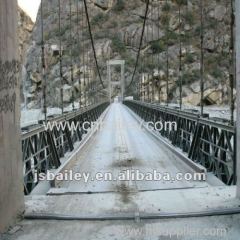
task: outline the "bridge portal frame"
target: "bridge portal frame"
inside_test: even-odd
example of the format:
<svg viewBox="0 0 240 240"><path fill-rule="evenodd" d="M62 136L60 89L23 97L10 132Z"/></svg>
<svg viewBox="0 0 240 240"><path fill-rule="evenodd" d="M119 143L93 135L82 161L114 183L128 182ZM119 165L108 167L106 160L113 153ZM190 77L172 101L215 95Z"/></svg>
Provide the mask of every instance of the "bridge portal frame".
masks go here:
<svg viewBox="0 0 240 240"><path fill-rule="evenodd" d="M112 99L112 86L120 85L121 89L121 100L122 102L124 98L125 86L125 60L111 60L107 61L107 74L108 78L109 96L109 100L111 103ZM119 82L113 81L112 82L111 73L111 66L116 66L119 65L121 66L121 78Z"/></svg>

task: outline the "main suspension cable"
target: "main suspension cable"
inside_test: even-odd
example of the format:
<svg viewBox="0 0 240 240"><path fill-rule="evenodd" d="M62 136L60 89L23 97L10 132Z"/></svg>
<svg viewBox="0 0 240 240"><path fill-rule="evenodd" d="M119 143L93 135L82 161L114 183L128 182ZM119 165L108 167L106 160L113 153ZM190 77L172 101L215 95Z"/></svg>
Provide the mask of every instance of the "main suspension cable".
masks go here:
<svg viewBox="0 0 240 240"><path fill-rule="evenodd" d="M88 27L91 41L94 57L95 61L98 74L102 87L105 88L101 75L99 67L97 58L95 49L93 37L90 23L88 11L87 4L86 0L82 0L84 1L85 12L88 24Z"/></svg>
<svg viewBox="0 0 240 240"><path fill-rule="evenodd" d="M149 0L147 0L146 3L146 8L144 17L144 21L142 31L140 43L138 52L136 61L134 70L130 84L127 86L127 90L133 83L136 72L139 60L141 50L142 46L143 38L145 30L146 23L147 17L149 6Z"/></svg>

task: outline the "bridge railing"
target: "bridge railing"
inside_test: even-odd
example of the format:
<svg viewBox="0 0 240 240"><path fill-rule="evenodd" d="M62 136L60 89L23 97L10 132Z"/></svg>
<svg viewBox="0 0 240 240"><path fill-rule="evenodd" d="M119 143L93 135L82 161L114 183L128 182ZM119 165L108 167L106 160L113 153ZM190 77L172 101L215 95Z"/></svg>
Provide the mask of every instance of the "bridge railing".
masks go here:
<svg viewBox="0 0 240 240"><path fill-rule="evenodd" d="M232 185L236 184L236 135L235 127L230 125L230 123L220 119L214 118L210 118L208 114L203 117L201 117L199 112L195 110L185 110L181 111L170 107L136 101L125 101L124 103L145 121L154 123L161 122L165 126L169 126L167 122L176 123L176 128L165 127L160 130L154 128L174 146L182 150L191 160L204 166L209 172L213 172L221 181L228 185Z"/></svg>
<svg viewBox="0 0 240 240"><path fill-rule="evenodd" d="M22 133L22 153L23 165L24 187L25 194L29 194L38 183L35 178L35 176L41 173L45 173L49 170L58 168L61 164L60 158L64 157L66 153L74 150L74 143L82 141L84 135L87 131L83 126L84 122L92 123L96 121L104 111L108 107L109 103L105 102L91 106L84 109L65 114L59 117L48 120L49 125L44 125L42 124L38 127L30 130L28 132ZM76 126L72 128L68 126Z"/></svg>

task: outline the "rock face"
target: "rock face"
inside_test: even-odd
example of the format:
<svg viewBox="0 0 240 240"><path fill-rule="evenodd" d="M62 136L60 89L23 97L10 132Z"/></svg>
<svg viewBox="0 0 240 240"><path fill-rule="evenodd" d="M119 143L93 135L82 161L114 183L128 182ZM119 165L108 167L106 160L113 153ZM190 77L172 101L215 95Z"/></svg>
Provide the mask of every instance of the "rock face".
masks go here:
<svg viewBox="0 0 240 240"><path fill-rule="evenodd" d="M21 62L25 57L25 55L27 47L28 46L32 31L34 24L29 16L20 8L18 8L18 33L19 47L19 51Z"/></svg>
<svg viewBox="0 0 240 240"><path fill-rule="evenodd" d="M103 9L103 10L107 10L111 9L115 1L113 0L94 0L93 3L97 6Z"/></svg>
<svg viewBox="0 0 240 240"><path fill-rule="evenodd" d="M168 45L169 65L169 97L171 102L177 102L179 98L179 34L181 32L182 52L183 103L198 105L200 100L200 5L195 1L188 0L186 5L181 6L181 19L179 23L177 1L169 1L167 5L164 0L158 5L150 6L139 64L134 83L140 78L140 73L149 73L144 83L154 82L151 87L155 100L157 100L160 87L161 100L166 102L166 78L167 74L166 51ZM72 92L76 101L86 102L84 91L95 94L101 86L95 70L95 64L85 22L83 23L81 15L77 19L77 8L81 14L83 6L80 2L78 8L74 0L72 20L73 18L72 38L70 33L69 10L69 0L62 0L61 29L61 36L63 48L63 82L60 78L59 59L59 49L58 8L58 0L48 1L44 0L43 4L45 53L47 65L47 106L59 106L61 87L63 85L64 104L68 105L72 100ZM88 0L88 7L97 56L102 76L106 87L106 60L111 59L126 59L126 86L131 80L141 36L144 14L146 5L144 0L129 1L125 0ZM229 52L230 40L230 1L219 0L205 1L204 28L204 64L205 100L206 104L220 104L227 103L229 94L229 72L230 56ZM25 66L26 74L23 80L26 86L29 106L34 107L40 107L42 93L41 60L41 27L39 14L34 28ZM133 84L127 93L136 96L137 85ZM73 79L71 79L70 55L73 51ZM119 71L117 68L113 73L113 78L119 79ZM78 32L79 26L84 31L80 33L81 41L78 45ZM169 22L169 31L166 30ZM116 95L119 89L115 89Z"/></svg>
<svg viewBox="0 0 240 240"><path fill-rule="evenodd" d="M20 61L22 64L22 78L24 82L21 82L21 100L24 101L23 86L23 85L25 81L25 63L26 53L29 43L31 36L32 31L34 24L31 19L22 9L18 7L18 33L19 49ZM30 88L31 89L34 87Z"/></svg>

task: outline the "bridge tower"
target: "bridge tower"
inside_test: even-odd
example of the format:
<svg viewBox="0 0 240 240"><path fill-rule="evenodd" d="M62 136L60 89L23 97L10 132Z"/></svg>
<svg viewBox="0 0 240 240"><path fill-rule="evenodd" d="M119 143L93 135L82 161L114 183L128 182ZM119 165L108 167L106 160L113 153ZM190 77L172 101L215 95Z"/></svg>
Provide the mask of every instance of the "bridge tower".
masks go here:
<svg viewBox="0 0 240 240"><path fill-rule="evenodd" d="M17 22L17 0L0 0L0 233L6 230L10 225L14 223L16 217L23 211L24 201L23 193L22 162L22 156L20 146L20 89L19 76L20 64L18 60Z"/></svg>
<svg viewBox="0 0 240 240"><path fill-rule="evenodd" d="M124 98L125 86L125 61L123 60L111 60L107 61L107 71L109 92L109 99L111 103L112 95L112 87L115 86L120 86L121 90L121 100L122 102ZM112 78L111 70L111 66L116 66L119 65L121 66L121 76L120 81L113 81Z"/></svg>

